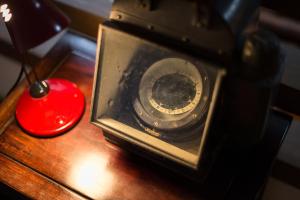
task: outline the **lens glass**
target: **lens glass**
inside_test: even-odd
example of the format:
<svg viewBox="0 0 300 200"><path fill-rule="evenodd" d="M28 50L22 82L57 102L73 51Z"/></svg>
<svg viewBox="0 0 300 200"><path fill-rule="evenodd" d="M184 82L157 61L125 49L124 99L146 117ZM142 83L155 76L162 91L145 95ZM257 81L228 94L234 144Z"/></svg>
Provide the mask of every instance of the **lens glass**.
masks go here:
<svg viewBox="0 0 300 200"><path fill-rule="evenodd" d="M183 75L173 73L175 74L172 74L166 75L160 78L156 81L152 90L153 98L153 99L157 104L166 109L173 111L177 109L181 109L185 107L189 104L191 103L194 98L196 93L195 84L187 77Z"/></svg>

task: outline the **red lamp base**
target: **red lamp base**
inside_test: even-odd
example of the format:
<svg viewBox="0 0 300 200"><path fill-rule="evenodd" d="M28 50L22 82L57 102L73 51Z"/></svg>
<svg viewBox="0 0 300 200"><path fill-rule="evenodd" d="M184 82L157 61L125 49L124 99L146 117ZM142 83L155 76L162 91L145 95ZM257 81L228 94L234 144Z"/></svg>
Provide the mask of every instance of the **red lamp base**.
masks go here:
<svg viewBox="0 0 300 200"><path fill-rule="evenodd" d="M39 98L35 98L31 96L28 88L24 91L19 100L16 107L16 118L20 126L26 131L31 134L35 136L42 137L49 137L58 135L70 129L78 122L82 115L84 111L85 103L84 96L75 84L69 81L62 79L48 79L46 81L49 87L49 93L43 97Z"/></svg>

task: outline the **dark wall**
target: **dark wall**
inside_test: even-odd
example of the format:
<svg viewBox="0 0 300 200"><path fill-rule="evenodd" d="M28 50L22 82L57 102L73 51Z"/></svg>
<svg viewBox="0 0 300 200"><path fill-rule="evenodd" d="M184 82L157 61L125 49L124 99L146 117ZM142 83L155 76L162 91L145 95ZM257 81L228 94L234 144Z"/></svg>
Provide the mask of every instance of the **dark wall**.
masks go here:
<svg viewBox="0 0 300 200"><path fill-rule="evenodd" d="M300 1L296 0L262 0L262 5L269 8L277 11L281 14L300 20L300 14L299 10L300 6Z"/></svg>

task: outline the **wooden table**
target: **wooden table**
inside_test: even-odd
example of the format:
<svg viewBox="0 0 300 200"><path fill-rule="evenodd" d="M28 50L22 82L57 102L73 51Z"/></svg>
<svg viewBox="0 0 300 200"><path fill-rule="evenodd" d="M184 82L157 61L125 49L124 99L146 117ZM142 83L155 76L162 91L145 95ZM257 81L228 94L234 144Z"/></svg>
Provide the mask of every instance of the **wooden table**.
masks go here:
<svg viewBox="0 0 300 200"><path fill-rule="evenodd" d="M68 32L36 67L39 76L45 78L49 76L67 79L76 83L85 95L86 105L85 113L79 123L71 130L57 137L49 138L39 138L33 137L23 132L14 119L14 110L17 99L27 85L25 81L0 104L0 195L6 195L5 199L12 197L16 199L24 198L60 200L71 199L139 200L160 200L203 199L203 191L200 185L174 175L169 171L141 158L132 155L105 141L100 129L89 123L96 45L95 41L91 41L73 33ZM235 180L230 182L231 188L228 188L230 199L239 199L247 194L248 199L252 199L261 189L286 131L276 132L281 127L275 127L275 131L271 129L271 134L267 134L268 138L257 149L250 158L246 157L241 166L242 170L236 166L235 159L224 161L230 165L223 165L233 172L237 168L242 173L237 173ZM212 183L212 193L218 194L217 186L221 180L218 175L227 174L221 171L225 168L221 165L217 172L216 178ZM288 126L288 121L277 119L277 124L284 123Z"/></svg>
<svg viewBox="0 0 300 200"><path fill-rule="evenodd" d="M37 72L44 77L57 66L59 66L52 76L67 79L76 83L85 95L86 105L85 113L79 123L71 130L60 136L51 138L35 138L23 132L13 118L13 107L18 96L26 85L22 85L1 105L1 109L6 111L1 117L0 125L5 128L0 138L0 181L11 188L29 198L40 199L106 199L122 200L129 199L135 200L140 199L195 199L197 195L197 190L188 187L188 182L181 182L153 164L132 156L105 141L100 129L89 123L94 67L94 60L96 45L94 41L90 41L69 32L40 63L37 67Z"/></svg>

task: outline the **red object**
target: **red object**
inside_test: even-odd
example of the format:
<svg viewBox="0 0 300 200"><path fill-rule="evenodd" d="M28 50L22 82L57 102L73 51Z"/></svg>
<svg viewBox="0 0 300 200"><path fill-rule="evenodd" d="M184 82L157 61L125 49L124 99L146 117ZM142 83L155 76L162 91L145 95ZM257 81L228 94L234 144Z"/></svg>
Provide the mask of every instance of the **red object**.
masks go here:
<svg viewBox="0 0 300 200"><path fill-rule="evenodd" d="M34 136L45 137L55 136L64 132L68 130L74 126L79 120L84 112L85 102L84 97L82 93L75 84L69 81L62 79L49 79L45 81L49 84L49 93L43 97L39 98L34 98L30 96L29 89L26 89L20 98L17 104L16 111L16 118L21 127L26 131Z"/></svg>

